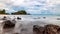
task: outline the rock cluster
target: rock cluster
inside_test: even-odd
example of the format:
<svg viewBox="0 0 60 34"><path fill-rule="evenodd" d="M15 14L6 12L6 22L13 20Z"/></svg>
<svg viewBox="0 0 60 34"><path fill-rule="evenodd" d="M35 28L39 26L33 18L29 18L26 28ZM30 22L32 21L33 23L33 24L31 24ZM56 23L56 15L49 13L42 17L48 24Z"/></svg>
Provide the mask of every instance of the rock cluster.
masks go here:
<svg viewBox="0 0 60 34"><path fill-rule="evenodd" d="M60 34L60 26L55 25L51 24L47 24L49 25L45 25L44 27L37 26L39 25L34 25L33 28L33 34Z"/></svg>

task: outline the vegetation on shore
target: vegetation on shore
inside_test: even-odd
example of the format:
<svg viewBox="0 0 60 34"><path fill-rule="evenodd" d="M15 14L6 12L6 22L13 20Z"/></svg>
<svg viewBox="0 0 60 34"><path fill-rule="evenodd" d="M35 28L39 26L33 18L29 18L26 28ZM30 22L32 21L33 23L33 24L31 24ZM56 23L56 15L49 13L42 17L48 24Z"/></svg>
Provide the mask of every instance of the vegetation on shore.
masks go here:
<svg viewBox="0 0 60 34"><path fill-rule="evenodd" d="M24 10L19 10L19 11L11 13L11 15L30 15L30 13L28 13ZM8 12L7 14L5 9L2 10L0 10L0 14L9 15L10 15Z"/></svg>

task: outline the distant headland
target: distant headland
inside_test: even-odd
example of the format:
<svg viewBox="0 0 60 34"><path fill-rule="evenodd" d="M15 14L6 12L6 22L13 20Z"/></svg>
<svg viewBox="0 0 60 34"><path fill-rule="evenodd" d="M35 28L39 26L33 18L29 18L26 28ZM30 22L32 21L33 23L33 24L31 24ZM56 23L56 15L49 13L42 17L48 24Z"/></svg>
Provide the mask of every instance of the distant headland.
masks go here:
<svg viewBox="0 0 60 34"><path fill-rule="evenodd" d="M0 10L0 15L30 15L30 13L28 13L24 10L20 10L16 12L12 12L11 14L5 12L7 11L4 9L2 10Z"/></svg>

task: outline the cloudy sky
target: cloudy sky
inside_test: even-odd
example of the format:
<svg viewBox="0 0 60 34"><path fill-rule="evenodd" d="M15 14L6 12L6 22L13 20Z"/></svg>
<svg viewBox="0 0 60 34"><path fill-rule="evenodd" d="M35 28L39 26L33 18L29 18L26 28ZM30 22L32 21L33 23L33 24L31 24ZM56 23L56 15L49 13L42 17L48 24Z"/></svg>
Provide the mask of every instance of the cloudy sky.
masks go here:
<svg viewBox="0 0 60 34"><path fill-rule="evenodd" d="M0 0L0 9L5 9L7 13L16 12L19 10L26 10L27 13L34 14L60 14L60 0Z"/></svg>

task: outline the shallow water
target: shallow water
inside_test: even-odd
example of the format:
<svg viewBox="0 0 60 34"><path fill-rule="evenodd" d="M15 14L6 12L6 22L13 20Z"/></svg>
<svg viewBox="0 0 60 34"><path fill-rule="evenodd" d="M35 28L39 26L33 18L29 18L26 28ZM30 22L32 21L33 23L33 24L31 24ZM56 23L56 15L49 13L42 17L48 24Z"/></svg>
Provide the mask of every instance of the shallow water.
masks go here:
<svg viewBox="0 0 60 34"><path fill-rule="evenodd" d="M49 23L38 21L28 21L30 22L26 21L21 21L21 23L16 23L16 24L15 28L13 28L9 29L11 30L7 29L7 33L6 30L2 33L7 34L11 34L15 33L26 34L33 34L33 25L37 25L45 27L43 26L48 24L49 24ZM26 23L28 24L25 24Z"/></svg>
<svg viewBox="0 0 60 34"><path fill-rule="evenodd" d="M19 33L19 34L33 34L33 25L39 25L39 26L43 26L44 27L44 25L47 25L47 24L55 24L55 25L59 25L60 26L60 20L57 20L57 18L60 18L60 16L55 16L54 18L53 16L29 16L29 15L27 16L27 15L18 15L16 16L16 15L13 15L13 16L12 15L7 15L7 19L9 19L8 17L12 18L10 20L14 19L14 18L21 17L22 18L22 20L18 20L16 19L16 23L14 28L10 28L10 29L4 29L2 28L2 25L0 25L0 29L2 28L2 30L0 30L1 34L14 34L14 33ZM1 24L2 21L0 20L0 24ZM1 16L1 19L3 16ZM43 18L43 17L46 17L46 18ZM2 32L3 31L3 32Z"/></svg>

